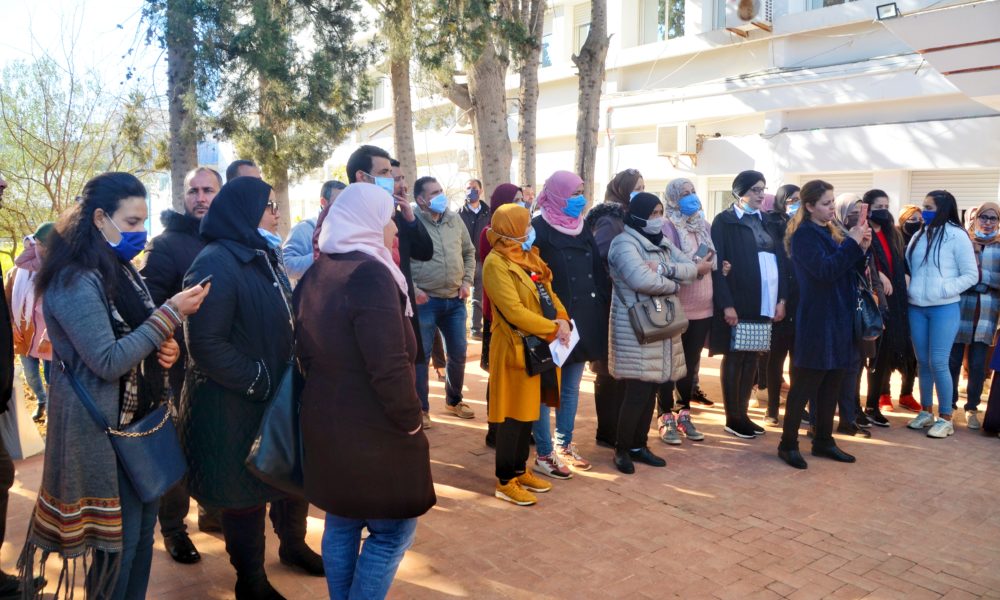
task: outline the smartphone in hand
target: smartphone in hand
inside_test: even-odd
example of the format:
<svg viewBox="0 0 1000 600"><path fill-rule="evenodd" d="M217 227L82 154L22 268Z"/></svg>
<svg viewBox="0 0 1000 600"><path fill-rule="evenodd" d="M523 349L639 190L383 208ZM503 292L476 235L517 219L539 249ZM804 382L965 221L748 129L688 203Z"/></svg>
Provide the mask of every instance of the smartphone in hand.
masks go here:
<svg viewBox="0 0 1000 600"><path fill-rule="evenodd" d="M860 203L859 210L860 210L858 224L863 226L867 223L869 210L870 206L864 203Z"/></svg>
<svg viewBox="0 0 1000 600"><path fill-rule="evenodd" d="M196 286L201 286L203 287L209 283L210 283L214 276L210 274L204 278L200 281L187 287L186 289L190 289Z"/></svg>
<svg viewBox="0 0 1000 600"><path fill-rule="evenodd" d="M702 242L697 249L694 255L694 259L701 260L707 257L711 251L711 248L706 244Z"/></svg>

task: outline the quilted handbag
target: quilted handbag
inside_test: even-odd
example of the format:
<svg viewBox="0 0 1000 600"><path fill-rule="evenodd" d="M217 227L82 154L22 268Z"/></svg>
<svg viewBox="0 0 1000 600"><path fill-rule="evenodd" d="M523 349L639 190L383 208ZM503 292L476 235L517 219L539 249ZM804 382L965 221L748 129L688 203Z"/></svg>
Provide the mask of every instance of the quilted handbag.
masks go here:
<svg viewBox="0 0 1000 600"><path fill-rule="evenodd" d="M741 320L732 329L730 347L730 351L755 352L766 352L770 350L772 331L772 321L745 321Z"/></svg>

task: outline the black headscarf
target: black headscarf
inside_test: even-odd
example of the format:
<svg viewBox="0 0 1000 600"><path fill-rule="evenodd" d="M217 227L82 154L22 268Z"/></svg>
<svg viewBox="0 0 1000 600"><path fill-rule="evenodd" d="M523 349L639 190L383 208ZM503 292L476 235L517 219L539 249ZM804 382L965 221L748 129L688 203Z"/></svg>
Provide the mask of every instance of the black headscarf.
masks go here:
<svg viewBox="0 0 1000 600"><path fill-rule="evenodd" d="M647 225L647 221L654 210L658 206L662 206L660 199L656 196L650 193L643 192L635 195L629 202L628 217L626 217L626 224L637 231L643 236L655 245L659 246L663 238L662 230L652 234L646 232L642 229Z"/></svg>
<svg viewBox="0 0 1000 600"><path fill-rule="evenodd" d="M219 191L202 220L200 228L201 236L208 241L219 240L231 240L253 249L267 251L269 247L266 241L258 231L258 226L266 208L272 187L262 180L254 177L242 176L227 182Z"/></svg>
<svg viewBox="0 0 1000 600"><path fill-rule="evenodd" d="M752 187L759 182L767 182L763 174L754 170L747 170L738 174L734 180L732 186L732 192L737 201L743 198Z"/></svg>

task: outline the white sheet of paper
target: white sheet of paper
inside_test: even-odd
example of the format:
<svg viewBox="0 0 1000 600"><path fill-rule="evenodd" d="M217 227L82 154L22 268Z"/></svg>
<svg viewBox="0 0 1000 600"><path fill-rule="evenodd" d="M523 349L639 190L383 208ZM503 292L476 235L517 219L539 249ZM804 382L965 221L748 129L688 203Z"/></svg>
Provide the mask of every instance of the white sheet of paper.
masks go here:
<svg viewBox="0 0 1000 600"><path fill-rule="evenodd" d="M580 339L579 333L574 320L571 320L572 328L571 334L568 347L564 345L557 339L550 343L550 350L556 365L560 367L564 364Z"/></svg>

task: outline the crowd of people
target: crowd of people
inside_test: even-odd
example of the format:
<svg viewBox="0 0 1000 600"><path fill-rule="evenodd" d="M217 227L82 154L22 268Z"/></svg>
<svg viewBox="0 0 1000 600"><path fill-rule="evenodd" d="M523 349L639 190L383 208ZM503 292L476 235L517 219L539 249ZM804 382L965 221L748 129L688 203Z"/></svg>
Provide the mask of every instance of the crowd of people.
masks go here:
<svg viewBox="0 0 1000 600"><path fill-rule="evenodd" d="M0 597L41 595L45 563L59 557L57 597L82 584L92 598L143 599L149 582L155 522L159 520L166 550L180 564L201 560L184 524L192 496L199 505L199 529L222 534L236 577L236 599L282 599L265 574L265 516L269 508L281 562L327 580L330 598L384 598L421 517L436 503L426 431L432 428L428 374L437 354L444 371L444 411L463 420L477 417L463 397L468 339L482 340L481 367L488 372L486 444L495 448L495 497L522 506L599 461L583 456L575 440L581 382L588 367L595 376L596 444L610 449L607 463L628 476L638 464L663 468L667 462L649 446L650 423L666 446L706 440L691 414L695 405L714 405L699 385L702 350L720 356L724 432L747 441L781 427L777 456L796 469L809 467L798 446L804 424L813 455L847 463L857 460L836 445L833 434L871 436L872 427L889 427L891 373L903 375L899 407L918 413L906 426L938 439L954 435L960 371L968 369L964 422L970 430L1000 431L1000 399L978 418L987 375L1000 361L991 355L1000 314L1000 205L987 201L968 214L964 228L954 195L937 189L894 219L886 192L840 193L823 180L782 186L769 196L764 174L749 169L734 177L731 204L709 221L691 180L675 178L660 195L646 190L643 175L631 168L614 176L601 203L590 203L578 174L557 170L539 190L503 182L488 197L481 181L470 179L458 211L434 176L416 178L411 195L399 163L380 147L361 146L348 159L347 182L324 182L316 217L301 220L283 241L275 192L251 161L235 161L224 175L203 166L186 174L184 210L162 213L163 233L147 241L146 189L132 174L104 173L88 182L74 207L28 236L6 285L4 409L11 394L15 351L48 431L42 481L17 575L2 575ZM161 498L144 499L109 438L164 406L174 414L187 475ZM246 463L281 380L294 371L300 379L302 493L278 489L261 480ZM305 544L306 517L310 503L327 513L320 554ZM14 466L0 450L0 542ZM112 426L99 426L85 407L84 393ZM750 417L751 400L766 409L762 424ZM862 407L859 382L867 371L868 392Z"/></svg>

